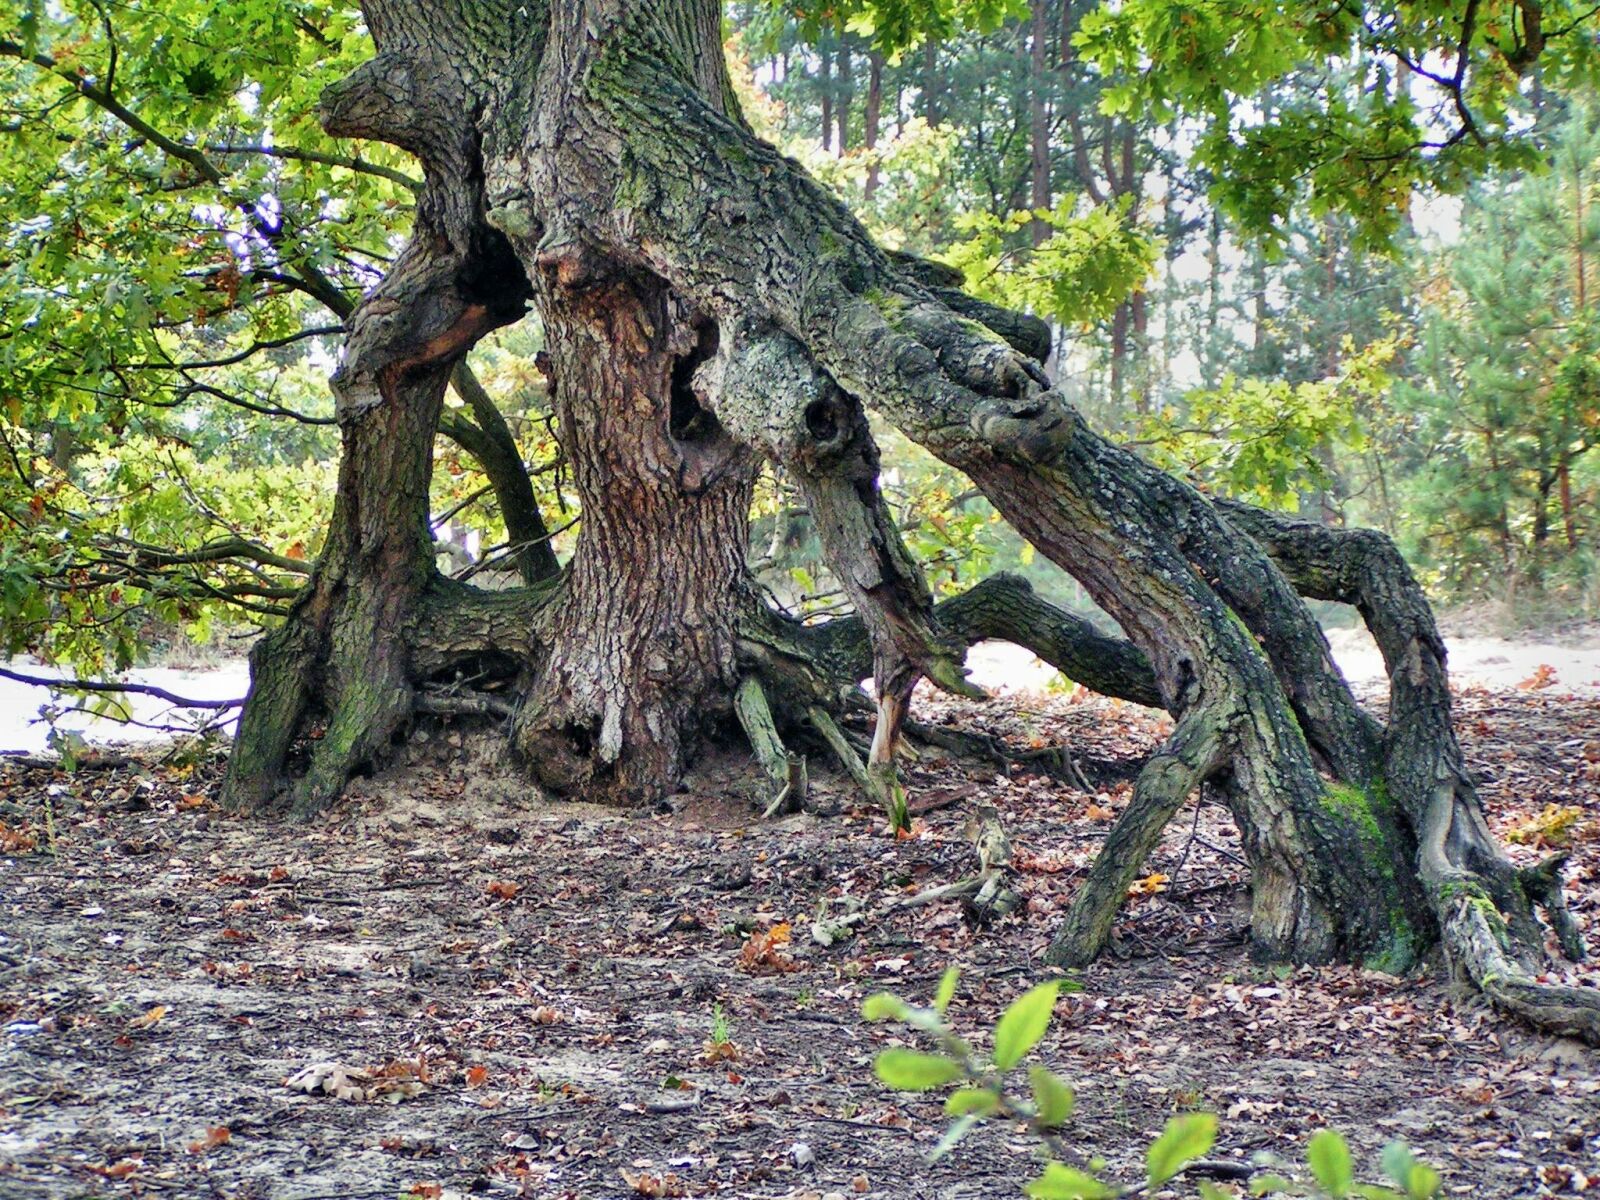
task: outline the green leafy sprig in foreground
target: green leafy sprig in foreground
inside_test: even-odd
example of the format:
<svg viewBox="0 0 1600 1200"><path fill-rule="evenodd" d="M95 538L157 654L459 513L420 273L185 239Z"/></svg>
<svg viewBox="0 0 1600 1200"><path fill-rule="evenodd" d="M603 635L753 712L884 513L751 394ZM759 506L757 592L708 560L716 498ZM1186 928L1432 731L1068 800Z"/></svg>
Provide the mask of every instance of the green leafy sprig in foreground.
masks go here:
<svg viewBox="0 0 1600 1200"><path fill-rule="evenodd" d="M1192 1167L1215 1145L1219 1121L1213 1113L1188 1113L1172 1117L1146 1151L1146 1181L1130 1187L1101 1179L1104 1163L1093 1159L1085 1169L1067 1165L1062 1131L1076 1110L1072 1086L1041 1064L1026 1068L1026 1090L1014 1084L1012 1073L1047 1034L1059 995L1082 987L1069 979L1049 980L1028 990L1005 1010L995 1026L988 1055L980 1054L946 1019L960 979L955 967L944 972L930 1007L918 1007L888 992L874 993L863 1004L863 1016L870 1021L899 1021L933 1040L933 1052L896 1047L881 1051L874 1063L875 1073L884 1084L899 1091L925 1092L956 1085L946 1098L945 1111L953 1120L929 1157L934 1162L948 1154L981 1122L994 1118L1024 1122L1040 1139L1045 1161L1040 1173L1021 1187L1030 1200L1110 1200L1158 1190ZM1307 1148L1308 1183L1263 1170L1249 1180L1249 1195L1318 1197L1322 1200L1431 1200L1442 1193L1441 1177L1401 1143L1390 1143L1381 1156L1382 1171L1394 1186L1358 1183L1350 1148L1341 1134L1325 1129L1312 1136ZM1233 1194L1208 1180L1197 1181L1201 1200L1225 1200ZM1264 1168L1272 1165L1269 1157L1257 1156L1253 1163Z"/></svg>

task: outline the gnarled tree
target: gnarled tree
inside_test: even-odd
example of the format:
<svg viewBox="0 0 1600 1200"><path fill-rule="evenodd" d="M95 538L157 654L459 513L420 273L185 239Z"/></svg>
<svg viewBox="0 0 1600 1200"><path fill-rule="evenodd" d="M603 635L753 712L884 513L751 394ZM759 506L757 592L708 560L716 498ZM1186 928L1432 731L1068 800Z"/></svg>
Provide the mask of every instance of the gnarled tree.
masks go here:
<svg viewBox="0 0 1600 1200"><path fill-rule="evenodd" d="M836 200L743 124L725 71L718 0L366 0L377 57L323 98L329 132L390 142L416 153L425 173L412 240L385 279L353 313L335 386L345 454L333 527L311 583L288 622L260 645L226 790L234 805L318 809L431 703L430 684L467 672L517 679L511 743L533 777L552 790L638 803L671 791L694 753L751 722L770 760L773 734L854 753L831 719L870 656L878 714L864 779L893 800L893 758L915 680L965 691L960 652L977 636L1023 640L1097 686L1167 708L1177 728L1143 771L1052 952L1058 962L1085 962L1103 946L1122 897L1168 819L1202 782L1227 797L1252 867L1254 948L1275 961L1359 961L1399 971L1435 944L1495 1002L1549 1027L1600 1040L1600 994L1536 983L1544 950L1535 904L1570 933L1552 874L1518 874L1491 839L1450 725L1443 648L1423 594L1390 543L1376 534L1331 531L1210 499L1093 432L1037 364L1038 327L960 296L936 273L884 253ZM449 584L433 572L425 489L432 439L453 368L486 331L520 318L531 301L546 329L551 400L585 518L574 560L561 577L500 594ZM1099 640L1006 579L937 607L880 498L869 408L969 478L1026 539L1083 583L1132 643ZM796 481L858 616L833 627L803 628L767 610L746 573L747 520L760 458L776 461ZM1384 649L1393 686L1386 727L1352 698L1301 595L1355 603ZM316 722L307 762L291 772L291 746Z"/></svg>

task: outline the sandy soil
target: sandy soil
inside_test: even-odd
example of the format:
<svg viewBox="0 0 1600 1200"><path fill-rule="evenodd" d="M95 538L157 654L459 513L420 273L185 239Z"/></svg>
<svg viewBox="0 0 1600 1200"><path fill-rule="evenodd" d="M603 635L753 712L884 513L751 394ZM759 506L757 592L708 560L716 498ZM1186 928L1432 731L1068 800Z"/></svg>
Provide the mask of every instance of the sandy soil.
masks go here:
<svg viewBox="0 0 1600 1200"><path fill-rule="evenodd" d="M1559 692L1600 697L1600 628L1549 639L1507 639L1468 633L1446 634L1453 680L1457 685L1512 689L1547 665L1555 673L1550 681ZM967 657L973 680L981 686L1001 694L1044 691L1057 679L1057 672L1025 650L1007 643L987 642L974 647ZM131 672L129 681L160 686L179 695L210 700L243 697L248 686L248 668L242 658L201 669L150 668ZM40 707L51 702L48 690L0 677L0 750L38 752L46 748L49 726L37 719ZM1378 648L1363 628L1331 630L1329 637L1338 664L1354 686L1381 684L1386 677ZM60 728L77 731L93 742L144 742L168 735L75 712L58 721ZM154 724L183 722L185 717L160 700L131 695L122 701L136 721ZM19 661L11 665L23 672L48 676L54 673L34 663Z"/></svg>

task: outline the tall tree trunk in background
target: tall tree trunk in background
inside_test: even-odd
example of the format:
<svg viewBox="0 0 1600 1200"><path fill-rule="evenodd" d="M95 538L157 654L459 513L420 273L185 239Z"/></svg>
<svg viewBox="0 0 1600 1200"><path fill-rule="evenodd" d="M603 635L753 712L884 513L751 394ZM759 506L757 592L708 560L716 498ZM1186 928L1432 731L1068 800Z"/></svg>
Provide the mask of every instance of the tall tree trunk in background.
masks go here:
<svg viewBox="0 0 1600 1200"><path fill-rule="evenodd" d="M1557 467L1558 493L1562 516L1564 535L1569 550L1576 550L1579 545L1570 473L1570 458L1564 455Z"/></svg>
<svg viewBox="0 0 1600 1200"><path fill-rule="evenodd" d="M1325 442L1317 447L1316 457L1325 478L1315 492L1315 509L1322 524L1331 527L1342 525L1345 488L1333 447ZM1321 299L1325 307L1331 308L1339 295L1340 285L1338 269L1341 239L1338 221L1330 214L1323 220ZM1328 380L1336 377L1342 366L1343 337L1329 336L1325 339L1324 352L1320 368L1322 377Z"/></svg>
<svg viewBox="0 0 1600 1200"><path fill-rule="evenodd" d="M819 75L820 79L821 105L820 137L822 148L825 152L831 150L833 135L834 85L833 76L833 52L831 40L826 35L819 41L818 50L820 61Z"/></svg>
<svg viewBox="0 0 1600 1200"><path fill-rule="evenodd" d="M1495 434L1496 412L1491 402L1482 432L1496 497L1495 526L1502 552L1503 561L1514 577L1517 556L1509 518L1509 506L1507 498L1507 471L1501 459L1499 441Z"/></svg>
<svg viewBox="0 0 1600 1200"><path fill-rule="evenodd" d="M1150 373L1147 362L1149 351L1149 333L1148 293L1141 290L1133 295L1129 301L1132 342L1136 350L1137 369L1133 391L1133 411L1140 418L1150 414Z"/></svg>
<svg viewBox="0 0 1600 1200"><path fill-rule="evenodd" d="M865 199L870 203L876 192L880 182L881 168L875 157L879 139L882 107L882 77L884 62L883 56L875 50L869 53L869 67L868 88L864 111L863 144L869 155L869 166L864 188Z"/></svg>
<svg viewBox="0 0 1600 1200"><path fill-rule="evenodd" d="M924 45L921 78L923 97L923 118L929 126L937 126L942 121L942 105L943 81L940 68L937 41L929 38Z"/></svg>
<svg viewBox="0 0 1600 1200"><path fill-rule="evenodd" d="M836 76L838 81L836 106L837 134L837 152L842 158L849 150L850 118L854 95L854 67L853 58L848 42L840 38Z"/></svg>
<svg viewBox="0 0 1600 1200"><path fill-rule="evenodd" d="M1208 390L1216 388L1219 340L1221 333L1221 295L1222 277L1220 248L1221 244L1221 219L1219 210L1212 207L1207 226L1207 235L1205 255L1208 269L1207 294L1204 323L1205 333L1205 347L1201 362L1202 386Z"/></svg>
<svg viewBox="0 0 1600 1200"><path fill-rule="evenodd" d="M1533 504L1531 542L1536 551L1544 547L1549 537L1549 514L1551 493L1556 483L1556 471L1541 468Z"/></svg>
<svg viewBox="0 0 1600 1200"><path fill-rule="evenodd" d="M903 822L895 759L916 680L967 693L960 655L977 636L1012 636L1131 699L1160 702L1176 719L1173 733L1142 770L1048 957L1081 964L1104 948L1122 902L1168 822L1201 785L1215 785L1233 813L1252 872L1252 946L1262 958L1406 968L1434 942L1500 1007L1600 1042L1600 992L1543 985L1539 903L1566 944L1575 935L1553 876L1519 874L1492 841L1452 731L1442 643L1421 590L1390 541L1212 500L1092 431L1038 367L1039 324L962 296L946 268L887 255L833 196L743 125L722 58L720 0L365 0L378 57L328 93L323 120L333 134L387 139L419 154L428 180L409 248L352 319L337 380L345 449L333 529L309 593L258 656L227 789L233 804L261 807L288 781L302 813L328 803L351 772L375 763L415 714L460 698L429 690L433 680L494 671L516 689L517 707L479 695L477 711L511 716L512 741L534 775L552 788L637 804L673 791L700 742L726 742L737 718L775 778L781 736L829 745ZM572 568L556 582L494 594L440 580L432 571L426 504L431 437L450 371L476 340L533 301L546 326L555 410L586 516ZM1082 583L1133 643L1093 636L1003 578L937 607L880 494L869 410L969 478L1026 540ZM780 463L811 511L827 563L857 610L850 620L807 629L767 609L745 582L746 525L757 453ZM1355 702L1302 595L1356 605L1382 649L1391 678L1387 727ZM830 718L858 680L869 648L877 714L869 763L861 764ZM295 783L294 746L310 758Z"/></svg>
<svg viewBox="0 0 1600 1200"><path fill-rule="evenodd" d="M1050 133L1046 88L1050 73L1048 52L1049 0L1033 0L1029 30L1029 98L1031 207L1036 210L1049 209L1052 204ZM1050 223L1036 218L1030 225L1030 235L1034 246L1040 245L1050 234Z"/></svg>
<svg viewBox="0 0 1600 1200"><path fill-rule="evenodd" d="M1112 316L1109 367L1109 394L1113 413L1121 420L1125 416L1126 378L1129 344L1130 304L1125 302L1115 308Z"/></svg>
<svg viewBox="0 0 1600 1200"><path fill-rule="evenodd" d="M1270 340L1267 267L1265 255L1259 247L1254 247L1251 253L1249 278L1252 301L1252 349L1259 355L1265 351Z"/></svg>

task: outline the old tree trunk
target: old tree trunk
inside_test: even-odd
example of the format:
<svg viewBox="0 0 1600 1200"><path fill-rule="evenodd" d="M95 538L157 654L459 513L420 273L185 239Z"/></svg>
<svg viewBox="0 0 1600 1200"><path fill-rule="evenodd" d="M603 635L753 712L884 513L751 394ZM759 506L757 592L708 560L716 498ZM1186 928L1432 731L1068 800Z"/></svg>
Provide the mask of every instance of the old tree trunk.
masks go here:
<svg viewBox="0 0 1600 1200"><path fill-rule="evenodd" d="M345 450L336 510L317 573L290 620L260 646L226 790L233 805L310 813L335 798L351 773L377 760L420 711L466 711L507 719L513 751L546 789L638 803L674 790L689 759L707 744L744 739L758 755L779 802L804 790L797 749L829 754L893 809L902 803L893 763L915 680L966 691L960 656L972 640L1000 636L1029 646L1091 687L1170 710L1177 728L1143 770L1052 951L1058 963L1084 963L1104 946L1121 900L1170 817L1203 782L1227 799L1252 864L1254 949L1267 959L1359 962L1401 971L1435 946L1495 1003L1547 1027L1600 1041L1600 995L1542 984L1545 915L1567 954L1581 949L1554 868L1518 872L1491 838L1451 728L1443 648L1425 598L1392 545L1377 533L1336 531L1209 499L1091 431L1037 366L1049 346L1036 322L971 301L934 265L885 255L841 205L744 126L724 73L718 0L366 0L377 58L324 95L322 119L331 133L393 142L418 156L427 177L410 245L349 321L345 355L334 380ZM565 573L510 592L481 592L436 574L426 519L431 447L450 375L479 337L531 307L545 327L553 408L583 507L582 539ZM1107 640L1003 576L937 607L880 498L868 407L971 479L1026 539L1082 582L1130 638ZM767 609L746 575L747 518L760 460L775 461L798 486L857 617L807 629ZM1355 604L1381 645L1392 681L1387 727L1356 704L1301 596ZM876 680L875 732L865 763L835 720L869 670ZM515 706L464 683L514 680Z"/></svg>

